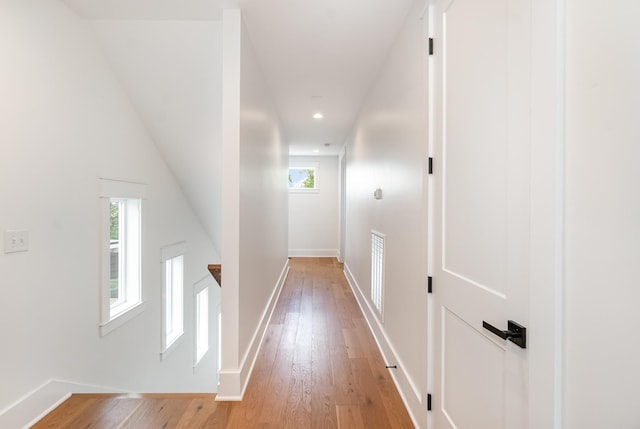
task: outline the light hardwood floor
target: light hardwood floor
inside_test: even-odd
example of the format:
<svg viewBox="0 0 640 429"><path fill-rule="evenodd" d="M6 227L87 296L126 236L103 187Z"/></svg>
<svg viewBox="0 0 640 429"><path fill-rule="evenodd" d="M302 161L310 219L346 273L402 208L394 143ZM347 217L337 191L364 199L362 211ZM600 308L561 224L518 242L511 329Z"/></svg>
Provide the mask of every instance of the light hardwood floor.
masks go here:
<svg viewBox="0 0 640 429"><path fill-rule="evenodd" d="M155 394L139 395L74 395L33 427L40 428L257 428L265 429L299 428L413 428L412 423L359 308L342 272L342 266L333 258L292 258L290 272L275 309L243 401L239 402L216 402L214 395Z"/></svg>

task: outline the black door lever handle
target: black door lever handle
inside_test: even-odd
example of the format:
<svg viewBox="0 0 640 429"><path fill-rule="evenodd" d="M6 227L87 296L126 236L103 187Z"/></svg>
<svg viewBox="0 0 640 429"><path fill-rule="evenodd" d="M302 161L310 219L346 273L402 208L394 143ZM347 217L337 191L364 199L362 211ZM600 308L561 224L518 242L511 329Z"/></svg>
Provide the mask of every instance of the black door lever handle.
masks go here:
<svg viewBox="0 0 640 429"><path fill-rule="evenodd" d="M523 326L509 319L508 323L508 327L506 331L501 330L488 323L485 321L483 321L483 327L501 338L512 342L522 348L526 348L526 328Z"/></svg>

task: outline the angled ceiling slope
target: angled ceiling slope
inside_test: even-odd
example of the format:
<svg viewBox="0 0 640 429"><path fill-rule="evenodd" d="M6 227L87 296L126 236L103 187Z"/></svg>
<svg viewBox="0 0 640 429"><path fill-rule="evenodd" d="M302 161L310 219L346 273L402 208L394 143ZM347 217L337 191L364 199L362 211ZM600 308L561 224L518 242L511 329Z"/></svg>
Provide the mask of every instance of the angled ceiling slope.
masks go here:
<svg viewBox="0 0 640 429"><path fill-rule="evenodd" d="M90 23L100 47L117 78L121 83L143 123L181 187L187 199L218 250L221 242L221 101L221 21L167 21L95 20Z"/></svg>
<svg viewBox="0 0 640 429"><path fill-rule="evenodd" d="M297 155L335 155L339 153L368 91L392 44L408 12L413 0L321 0L303 2L298 0L138 0L63 0L82 17L95 20L194 21L220 20L222 7L240 7L243 11L243 19L278 109L283 128L283 134L290 145L290 153ZM313 119L312 115L321 111L325 117L320 120Z"/></svg>
<svg viewBox="0 0 640 429"><path fill-rule="evenodd" d="M340 152L362 104L414 0L323 0L303 2L292 0L62 0L82 18L90 20L106 55L148 130L183 189L186 196L217 247L220 242L220 220L221 58L221 15L224 7L240 7L243 12L243 20L279 113L284 135L292 155L336 155ZM312 114L323 112L324 119L313 119Z"/></svg>

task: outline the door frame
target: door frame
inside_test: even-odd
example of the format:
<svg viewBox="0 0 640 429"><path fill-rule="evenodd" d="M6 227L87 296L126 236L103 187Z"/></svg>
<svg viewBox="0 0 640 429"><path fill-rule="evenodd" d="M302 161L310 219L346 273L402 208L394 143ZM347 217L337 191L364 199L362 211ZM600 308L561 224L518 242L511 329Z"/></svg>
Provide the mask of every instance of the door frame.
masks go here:
<svg viewBox="0 0 640 429"><path fill-rule="evenodd" d="M565 0L531 0L532 23L531 117L531 152L530 263L529 321L528 343L529 365L529 428L562 429L563 358L564 228L564 126ZM434 297L428 296L429 321L428 344L428 391L434 393L433 376L440 369L434 367L434 354L441 352L433 340ZM429 124L428 155L433 156L435 143L434 128L434 62L431 56L427 72L429 107L428 118ZM428 186L429 214L428 274L433 274L433 246L434 181L431 175ZM428 9L428 37L433 37L434 11L432 0ZM428 427L434 429L432 416L429 412Z"/></svg>
<svg viewBox="0 0 640 429"><path fill-rule="evenodd" d="M529 428L543 427L557 429L562 427L563 341L564 247L564 150L565 146L564 121L565 80L564 75L565 53L565 0L532 0L532 48L531 179L531 190L530 323L529 341L530 345Z"/></svg>

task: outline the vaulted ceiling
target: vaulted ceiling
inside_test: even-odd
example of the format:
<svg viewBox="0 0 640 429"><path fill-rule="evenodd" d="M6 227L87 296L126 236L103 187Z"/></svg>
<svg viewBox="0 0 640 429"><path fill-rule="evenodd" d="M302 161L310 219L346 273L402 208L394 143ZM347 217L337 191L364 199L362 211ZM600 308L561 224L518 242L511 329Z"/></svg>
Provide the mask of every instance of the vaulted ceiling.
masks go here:
<svg viewBox="0 0 640 429"><path fill-rule="evenodd" d="M132 47L125 35L103 31L103 38L109 45L106 50L122 80L130 87L144 87L129 93L133 102L146 118L164 118L145 124L156 137L170 131L156 130L157 126L172 129L166 122L176 120L197 130L207 129L206 125L195 123L209 119L201 114L185 120L198 107L207 106L212 110L211 101L200 99L211 95L211 91L192 91L181 100L182 112L177 112L176 102L165 107L154 99L154 95L180 93L167 86L188 84L189 88L211 88L211 80L217 76L206 73L213 66L206 53L207 21L220 21L224 7L242 8L244 22L275 101L282 122L284 138L289 142L291 154L338 154L357 115L364 98L408 12L412 0L111 0L63 0L81 17L92 20L121 21L122 33L130 32L135 25L146 26L146 39L139 42L142 46ZM152 30L153 24L139 21L182 21L171 26L168 34ZM158 67L159 55L177 55L168 68ZM153 76L143 74L145 66L141 64L145 57L154 57L146 68L153 70ZM325 117L321 120L314 120L311 115L321 111ZM136 60L134 47L147 53ZM139 66L122 65L125 61L135 61ZM182 133L182 141L191 137ZM144 113L149 107L154 113ZM202 139L202 135L191 138Z"/></svg>
<svg viewBox="0 0 640 429"><path fill-rule="evenodd" d="M289 145L291 155L338 155L347 139L362 104L414 0L62 0L93 29L100 48L138 113L148 132L162 154L215 245L219 247L221 228L220 210L221 168L221 63L222 8L241 8L244 23L280 118L283 137ZM311 117L318 111L325 116L320 121Z"/></svg>

